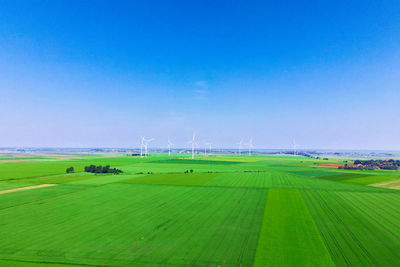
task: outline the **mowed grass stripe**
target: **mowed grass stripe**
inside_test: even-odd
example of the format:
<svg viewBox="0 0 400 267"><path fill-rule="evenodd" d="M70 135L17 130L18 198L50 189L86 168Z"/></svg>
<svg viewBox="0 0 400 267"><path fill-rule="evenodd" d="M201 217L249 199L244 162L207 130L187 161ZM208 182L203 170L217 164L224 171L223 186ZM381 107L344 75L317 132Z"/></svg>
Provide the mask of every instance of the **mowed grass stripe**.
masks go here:
<svg viewBox="0 0 400 267"><path fill-rule="evenodd" d="M253 266L335 266L326 247L302 197L300 191L292 189L269 189L268 196L264 212L264 216Z"/></svg>
<svg viewBox="0 0 400 267"><path fill-rule="evenodd" d="M241 172L223 173L203 185L205 186L224 187L262 188L273 188L311 190L322 190L345 191L365 191L378 192L376 191L386 192L390 190L374 188L361 185L342 183L338 183L338 182L302 176L282 171L278 171L268 170L270 171L250 172Z"/></svg>
<svg viewBox="0 0 400 267"><path fill-rule="evenodd" d="M265 201L266 190L239 189L195 187L110 184L100 187L94 187L85 191L50 199L0 211L1 230L0 235L0 258L12 260L39 261L117 266L177 266L181 265L212 266L224 265L229 266L251 266L253 259L253 254L256 248L258 232L262 221L262 212Z"/></svg>
<svg viewBox="0 0 400 267"><path fill-rule="evenodd" d="M251 205L245 205L243 210L240 211L241 216L234 212L230 213L227 218L221 219L226 220L235 220L241 227L235 229L235 233L231 235L226 235L217 228L214 232L210 232L210 237L218 237L219 242L214 242L204 245L202 249L203 251L199 256L196 262L192 262L192 266L197 266L201 261L202 255L212 254L212 257L219 258L218 251L225 251L222 255L224 260L217 265L222 266L245 266L253 261L255 253L255 244L257 244L258 228L254 228L254 225L261 225L261 223L263 208L266 198L266 190L259 195L257 202ZM249 202L248 195L244 193L241 197L236 199L237 205L243 203ZM235 242L240 235L243 239L243 242ZM245 191L252 192L249 188ZM216 215L218 216L218 211L216 211Z"/></svg>
<svg viewBox="0 0 400 267"><path fill-rule="evenodd" d="M219 175L218 173L173 173L171 174L152 174L143 176L139 176L120 181L121 183L142 184L167 185L181 185L198 186L202 185L211 180L215 177Z"/></svg>
<svg viewBox="0 0 400 267"><path fill-rule="evenodd" d="M390 229L395 225L400 225L400 220L399 215L391 215L377 211L384 206L393 206L388 211L398 213L400 206L400 201L391 204L386 198L396 198L396 194L343 192L318 192L304 191L303 193L311 212L320 231L335 262L339 266L396 266L400 260L398 250L400 246L399 237L399 231L397 227ZM368 205L364 204L371 198L375 200Z"/></svg>
<svg viewBox="0 0 400 267"><path fill-rule="evenodd" d="M400 231L399 227L400 221L400 195L389 194L341 193L337 193L337 201L344 202L352 208L359 219L357 228L363 230L362 235L368 231L372 233L370 238L361 237L361 241L366 244L371 244L367 241L373 240L373 250L370 251L371 256L375 258L382 265L393 266L400 261L399 249L400 247ZM397 199L396 203L391 203L387 200L386 195L390 195L390 199L396 195Z"/></svg>

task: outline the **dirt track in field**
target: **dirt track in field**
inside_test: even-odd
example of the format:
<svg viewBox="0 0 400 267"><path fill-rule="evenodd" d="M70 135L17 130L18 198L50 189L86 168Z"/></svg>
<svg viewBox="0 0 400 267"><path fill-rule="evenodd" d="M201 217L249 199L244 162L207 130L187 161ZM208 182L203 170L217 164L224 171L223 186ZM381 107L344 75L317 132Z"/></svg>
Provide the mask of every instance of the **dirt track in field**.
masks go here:
<svg viewBox="0 0 400 267"><path fill-rule="evenodd" d="M375 184L371 184L371 186L387 188L391 189L395 189L400 190L400 180L393 180L389 181Z"/></svg>
<svg viewBox="0 0 400 267"><path fill-rule="evenodd" d="M16 188L4 190L0 191L0 194L3 194L16 192L28 190L47 187L54 186L58 185L56 184L40 184L42 185L31 186Z"/></svg>

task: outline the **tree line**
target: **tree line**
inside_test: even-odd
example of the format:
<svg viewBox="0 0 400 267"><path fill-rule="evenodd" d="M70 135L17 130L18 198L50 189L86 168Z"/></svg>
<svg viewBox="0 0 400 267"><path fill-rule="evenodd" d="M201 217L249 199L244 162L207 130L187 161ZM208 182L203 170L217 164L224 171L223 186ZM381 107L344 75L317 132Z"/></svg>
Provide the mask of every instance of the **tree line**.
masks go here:
<svg viewBox="0 0 400 267"><path fill-rule="evenodd" d="M119 169L115 168L111 168L110 165L103 166L99 165L100 166L91 165L89 166L85 166L84 170L85 172L98 173L107 173L118 174L123 173L123 171ZM67 174L75 172L74 171L74 167L70 166L72 167L67 168L66 171Z"/></svg>
<svg viewBox="0 0 400 267"><path fill-rule="evenodd" d="M103 166L99 165L100 166L91 165L89 166L85 166L84 170L85 172L98 173L108 173L119 174L123 172L122 170L115 168L111 168L110 165Z"/></svg>

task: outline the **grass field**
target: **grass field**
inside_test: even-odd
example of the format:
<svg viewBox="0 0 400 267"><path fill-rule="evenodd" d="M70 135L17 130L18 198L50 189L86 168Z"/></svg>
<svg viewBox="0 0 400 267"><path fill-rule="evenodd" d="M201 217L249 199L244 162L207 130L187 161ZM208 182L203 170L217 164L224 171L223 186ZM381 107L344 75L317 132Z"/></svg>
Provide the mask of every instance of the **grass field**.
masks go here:
<svg viewBox="0 0 400 267"><path fill-rule="evenodd" d="M400 173L396 171L349 171L313 166L320 163L341 163L338 159L327 161L291 156L228 156L197 157L195 161L181 155L170 158L163 154L144 158L123 156L115 157L77 155L59 158L39 156L23 157L24 161L8 160L0 164L0 191L44 184L56 184L53 186L0 194L0 266L219 266L396 266L400 260L400 191L387 188L399 186ZM91 165L110 165L125 171L120 175L97 175L82 172L84 166ZM71 166L75 167L76 173L66 174L65 169ZM194 173L183 173L192 168Z"/></svg>

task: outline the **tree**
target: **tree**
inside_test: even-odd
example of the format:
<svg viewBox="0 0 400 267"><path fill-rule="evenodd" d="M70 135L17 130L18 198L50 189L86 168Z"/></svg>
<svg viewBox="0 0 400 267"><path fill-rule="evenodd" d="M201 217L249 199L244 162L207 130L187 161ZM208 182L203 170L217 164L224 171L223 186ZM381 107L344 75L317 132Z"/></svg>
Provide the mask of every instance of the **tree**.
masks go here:
<svg viewBox="0 0 400 267"><path fill-rule="evenodd" d="M112 169L113 174L118 175L123 172L122 171L122 170L114 168L113 171Z"/></svg>
<svg viewBox="0 0 400 267"><path fill-rule="evenodd" d="M106 165L102 170L102 173L109 173L110 171L110 165Z"/></svg>
<svg viewBox="0 0 400 267"><path fill-rule="evenodd" d="M102 167L100 164L99 166L95 167L95 173L102 173L103 168Z"/></svg>
<svg viewBox="0 0 400 267"><path fill-rule="evenodd" d="M72 167L70 167L66 169L66 173L73 173L74 171L74 167L70 166Z"/></svg>
<svg viewBox="0 0 400 267"><path fill-rule="evenodd" d="M100 165L98 166L92 165L88 166L85 166L84 170L86 171L84 172L99 173L108 173L119 174L123 171L115 168L111 169L110 165L107 165L103 167ZM73 169L72 170L73 172Z"/></svg>
<svg viewBox="0 0 400 267"><path fill-rule="evenodd" d="M96 166L94 165L90 165L88 169L89 172L95 172L96 168Z"/></svg>

